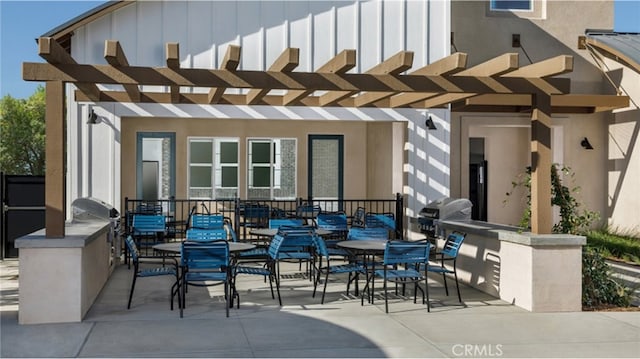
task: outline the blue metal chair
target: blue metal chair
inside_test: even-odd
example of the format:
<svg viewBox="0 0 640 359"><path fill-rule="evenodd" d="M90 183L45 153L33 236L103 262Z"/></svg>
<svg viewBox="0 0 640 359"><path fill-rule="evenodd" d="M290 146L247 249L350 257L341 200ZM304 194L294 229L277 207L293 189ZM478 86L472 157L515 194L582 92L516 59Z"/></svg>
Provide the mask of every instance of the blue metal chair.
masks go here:
<svg viewBox="0 0 640 359"><path fill-rule="evenodd" d="M443 277L446 295L449 296L446 278L446 274L453 274L456 282L456 286L459 302L462 303L458 280L456 268L456 263L460 248L466 236L466 233L454 232L448 235L442 250L435 253L437 262L439 256L440 265L435 265L429 264L427 267L428 272L441 273ZM452 262L452 269L447 268L444 264L448 261Z"/></svg>
<svg viewBox="0 0 640 359"><path fill-rule="evenodd" d="M387 229L379 227L371 227L365 228L353 227L349 229L347 236L347 240L385 240L389 239L389 232Z"/></svg>
<svg viewBox="0 0 640 359"><path fill-rule="evenodd" d="M274 218L269 220L269 228L272 229L277 229L281 227L282 226L299 227L304 225L304 221L303 219L291 218Z"/></svg>
<svg viewBox="0 0 640 359"><path fill-rule="evenodd" d="M229 309L231 297L232 271L230 261L228 242L223 240L208 242L196 242L188 240L182 243L181 254L181 264L182 272L180 281L181 297L182 301L180 307L180 317L183 318L183 310L186 306L186 289L188 285L197 286L204 286L223 285L226 302L226 316L229 317Z"/></svg>
<svg viewBox="0 0 640 359"><path fill-rule="evenodd" d="M348 231L347 218L346 214L342 213L320 213L317 218L317 228L331 231L331 234L325 238L325 242L330 255L347 257L350 254L345 250L341 248L337 248L336 243L343 240L346 240Z"/></svg>
<svg viewBox="0 0 640 359"><path fill-rule="evenodd" d="M282 226L273 238L268 249L269 258L275 277L276 288L278 293L279 304L282 305L282 302L279 289L280 285L280 262L292 260L312 262L313 258L312 252L314 245L314 236L316 236L314 229L310 227L288 227Z"/></svg>
<svg viewBox="0 0 640 359"><path fill-rule="evenodd" d="M162 215L140 214L134 214L132 222L132 229L131 233L138 247L145 249L145 253L147 253L147 249L160 242L164 241L164 237L166 229L166 217Z"/></svg>
<svg viewBox="0 0 640 359"><path fill-rule="evenodd" d="M335 265L331 265L331 254L327 247L325 240L320 236L315 235L314 238L315 253L318 258L319 259L313 263L317 263L314 271L316 275L314 279L314 289L312 297L315 297L317 286L323 273L325 274L321 303L322 305L324 302L329 274L334 274L349 273L346 292L348 296L351 281L355 280L355 295L358 295L358 280L359 274L366 274L365 269L362 265L355 262L350 262L345 264ZM323 265L323 260L326 260L326 265Z"/></svg>
<svg viewBox="0 0 640 359"><path fill-rule="evenodd" d="M194 214L191 218L191 224L190 228L203 229L222 229L224 224L224 218L222 214Z"/></svg>
<svg viewBox="0 0 640 359"><path fill-rule="evenodd" d="M372 213L370 212L365 214L365 228L386 228L389 232L394 234L394 238L398 239L397 237L396 228L395 215L392 213Z"/></svg>
<svg viewBox="0 0 640 359"><path fill-rule="evenodd" d="M322 208L318 205L307 204L303 204L296 208L296 218L303 219L305 224L316 226L316 219L318 215L322 212ZM311 223L308 222L311 221Z"/></svg>
<svg viewBox="0 0 640 359"><path fill-rule="evenodd" d="M135 289L137 278L153 277L169 275L175 277L176 280L172 286L170 294L171 298L171 310L173 310L173 299L174 295L178 294L178 301L180 304L180 294L178 290L178 283L179 279L178 274L178 264L176 258L166 258L143 256L140 253L131 234L125 238L126 246L131 256L131 260L133 264L133 276L128 300L127 309L130 309L133 293ZM154 265L151 267L147 267L147 265ZM170 259L170 263L166 262Z"/></svg>
<svg viewBox="0 0 640 359"><path fill-rule="evenodd" d="M242 210L242 220L239 224L243 229L243 238L247 239L247 234L246 232L247 228L268 228L269 221L270 215L270 208L268 205L254 204L246 204Z"/></svg>
<svg viewBox="0 0 640 359"><path fill-rule="evenodd" d="M365 223L364 220L366 212L364 207L357 207L355 211L353 212L350 225L352 227L365 227Z"/></svg>
<svg viewBox="0 0 640 359"><path fill-rule="evenodd" d="M193 228L187 230L186 235L186 240L192 241L205 242L217 240L227 240L228 236L227 232L224 228L216 229L199 229Z"/></svg>
<svg viewBox="0 0 640 359"><path fill-rule="evenodd" d="M425 292L420 288L419 283L424 280L425 285L427 309L430 311L427 277L427 272L424 266L428 263L430 242L426 241L415 242L399 241L389 241L386 246L383 259L383 264L382 269L375 270L370 280L371 281L376 277L380 277L384 279L385 308L385 312L388 313L388 282L405 285L409 283L414 283L414 303L416 303L417 297L417 290L421 291L423 295L423 305L425 302ZM368 282L361 298L361 305L364 305L364 292L368 290L369 282ZM423 271L419 271L422 264Z"/></svg>

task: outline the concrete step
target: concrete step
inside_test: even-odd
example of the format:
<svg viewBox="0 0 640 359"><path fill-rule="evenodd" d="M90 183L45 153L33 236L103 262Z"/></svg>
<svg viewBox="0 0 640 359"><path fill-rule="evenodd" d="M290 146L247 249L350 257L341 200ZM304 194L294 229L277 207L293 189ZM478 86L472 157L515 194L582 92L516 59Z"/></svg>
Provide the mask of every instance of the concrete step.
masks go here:
<svg viewBox="0 0 640 359"><path fill-rule="evenodd" d="M628 264L618 262L610 261L606 261L610 268L612 273L612 276L619 281L620 284L625 286L634 290L631 296L631 304L634 306L640 306L640 266L636 266Z"/></svg>

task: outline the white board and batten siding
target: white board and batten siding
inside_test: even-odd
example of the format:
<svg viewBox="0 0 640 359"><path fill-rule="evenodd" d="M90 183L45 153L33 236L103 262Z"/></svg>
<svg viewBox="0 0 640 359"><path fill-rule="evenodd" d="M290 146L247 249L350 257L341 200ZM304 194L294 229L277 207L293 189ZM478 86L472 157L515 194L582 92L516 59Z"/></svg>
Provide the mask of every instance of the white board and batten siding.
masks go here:
<svg viewBox="0 0 640 359"><path fill-rule="evenodd" d="M266 70L287 46L300 48L300 63L296 71L314 71L344 49L357 49L357 67L350 72L363 72L402 50L414 51L414 70L448 55L450 51L450 3L444 0L419 1L407 0L381 1L138 1L114 11L74 31L71 54L80 63L106 64L103 54L105 40L119 40L131 66L165 66L165 43L179 42L181 66L187 68L219 68L229 44L242 46L240 70ZM429 201L449 194L449 113L445 110L429 111L439 129L435 131L425 131L424 112L413 110L322 108L212 105L115 104L111 103L79 104L73 102L72 90L68 89L69 142L67 203L78 197L93 196L120 207L120 117L125 116L151 116L309 119L384 121L407 121L409 140L405 147L409 154L404 168L408 175L408 181L404 190L408 197L408 215L412 216ZM99 116L100 125L86 126L86 118L92 107ZM145 91L167 90L160 88L145 87ZM201 92L205 89L181 90Z"/></svg>

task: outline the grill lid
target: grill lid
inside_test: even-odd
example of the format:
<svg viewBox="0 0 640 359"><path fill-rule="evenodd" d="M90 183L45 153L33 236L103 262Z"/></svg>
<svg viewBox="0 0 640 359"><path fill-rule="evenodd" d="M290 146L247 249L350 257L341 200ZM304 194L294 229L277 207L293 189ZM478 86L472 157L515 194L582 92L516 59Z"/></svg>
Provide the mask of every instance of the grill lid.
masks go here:
<svg viewBox="0 0 640 359"><path fill-rule="evenodd" d="M72 211L73 221L111 220L109 219L119 218L119 212L112 206L96 198L90 197L77 198L72 203Z"/></svg>

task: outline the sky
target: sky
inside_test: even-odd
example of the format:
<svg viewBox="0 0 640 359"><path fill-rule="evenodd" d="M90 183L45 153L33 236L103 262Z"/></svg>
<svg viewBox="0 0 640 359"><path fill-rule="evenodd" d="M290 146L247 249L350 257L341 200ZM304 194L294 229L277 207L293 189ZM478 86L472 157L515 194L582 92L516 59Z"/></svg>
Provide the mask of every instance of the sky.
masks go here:
<svg viewBox="0 0 640 359"><path fill-rule="evenodd" d="M73 1L45 0L34 1L28 0L0 0L0 98L9 95L15 98L28 98L40 83L36 82L27 82L22 80L21 67L23 62L45 62L38 55L37 45L35 39L41 35L99 5L107 1L97 1L77 0ZM615 5L615 30L621 32L640 32L640 0L618 0Z"/></svg>

